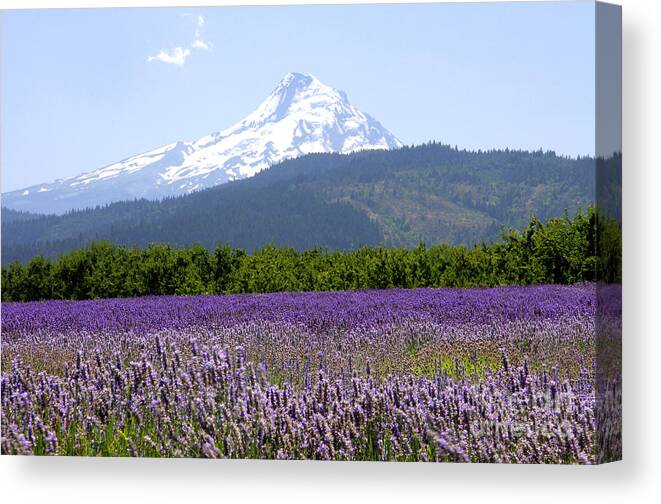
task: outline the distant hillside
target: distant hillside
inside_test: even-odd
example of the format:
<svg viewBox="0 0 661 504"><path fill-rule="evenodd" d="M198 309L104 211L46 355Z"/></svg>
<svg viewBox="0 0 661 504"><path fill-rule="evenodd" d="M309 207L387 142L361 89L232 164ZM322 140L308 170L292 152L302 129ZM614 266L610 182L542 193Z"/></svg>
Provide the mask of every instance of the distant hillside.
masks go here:
<svg viewBox="0 0 661 504"><path fill-rule="evenodd" d="M562 215L566 209L570 214L594 201L594 158L567 159L548 152L505 151L471 152L433 143L387 151L373 151L350 154L314 154L277 164L251 178L158 202L142 200L115 203L95 209L71 212L60 216L31 216L3 209L2 230L2 263L28 259L37 254L55 256L98 239L106 239L121 244L143 246L153 242L165 242L178 247L198 243L211 248L220 241L249 251L269 243L302 249L314 247L349 250L363 245L414 246L420 241L428 243L469 244L496 239L502 227L523 229L532 215L544 221Z"/></svg>
<svg viewBox="0 0 661 504"><path fill-rule="evenodd" d="M3 223L18 222L22 222L35 219L42 218L44 215L23 211L19 211L3 207L1 217Z"/></svg>

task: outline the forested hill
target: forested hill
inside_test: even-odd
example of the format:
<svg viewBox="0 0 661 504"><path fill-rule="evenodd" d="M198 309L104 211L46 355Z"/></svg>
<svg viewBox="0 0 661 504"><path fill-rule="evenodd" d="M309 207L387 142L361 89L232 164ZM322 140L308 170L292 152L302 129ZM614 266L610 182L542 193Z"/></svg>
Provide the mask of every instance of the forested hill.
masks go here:
<svg viewBox="0 0 661 504"><path fill-rule="evenodd" d="M176 247L199 243L211 249L220 241L232 246L252 250L270 243L302 249L317 247L333 249L353 249L363 245L414 246L421 241L428 243L469 244L496 239L502 227L522 229L533 215L543 221L562 215L565 210L571 214L593 202L595 161L591 158L568 159L550 152L502 151L467 151L432 143L388 151L367 151L347 155L331 154L313 154L278 164L252 178L157 202L142 200L117 203L58 216L38 216L2 209L2 259L4 264L41 254L53 257L98 239L107 239L118 244L143 246L155 242L164 242Z"/></svg>

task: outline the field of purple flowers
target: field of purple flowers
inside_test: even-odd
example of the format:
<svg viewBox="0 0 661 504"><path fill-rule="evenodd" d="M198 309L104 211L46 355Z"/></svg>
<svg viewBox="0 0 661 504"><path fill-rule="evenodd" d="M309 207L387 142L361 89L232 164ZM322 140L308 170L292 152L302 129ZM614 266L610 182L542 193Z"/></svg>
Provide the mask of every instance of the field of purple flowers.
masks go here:
<svg viewBox="0 0 661 504"><path fill-rule="evenodd" d="M598 426L619 407L619 389L604 377L601 388L596 371L597 298L595 285L541 286L486 289L430 289L216 296L166 297L2 304L2 453L17 454L426 461L546 463L592 463L614 449L610 439L598 439ZM618 315L620 307L606 296L601 310ZM615 426L609 436L619 439Z"/></svg>

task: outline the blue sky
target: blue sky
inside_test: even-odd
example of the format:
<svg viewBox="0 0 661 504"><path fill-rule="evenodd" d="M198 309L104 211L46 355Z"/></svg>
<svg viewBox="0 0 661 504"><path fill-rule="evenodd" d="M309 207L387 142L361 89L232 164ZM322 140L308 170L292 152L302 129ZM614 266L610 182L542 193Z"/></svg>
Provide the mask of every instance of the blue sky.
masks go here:
<svg viewBox="0 0 661 504"><path fill-rule="evenodd" d="M593 2L547 3L373 5L5 11L2 15L1 136L2 191L7 191L98 168L127 157L178 140L190 140L226 128L254 110L288 71L309 72L328 85L346 91L352 104L375 117L407 145L436 140L470 149L501 147L551 150L571 155L594 153L594 6Z"/></svg>

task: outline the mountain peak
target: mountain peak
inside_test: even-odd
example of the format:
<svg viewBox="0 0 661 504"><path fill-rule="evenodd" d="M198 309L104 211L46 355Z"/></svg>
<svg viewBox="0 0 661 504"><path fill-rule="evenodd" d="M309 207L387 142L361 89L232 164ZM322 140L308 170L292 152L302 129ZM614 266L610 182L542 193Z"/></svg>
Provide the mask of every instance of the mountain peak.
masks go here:
<svg viewBox="0 0 661 504"><path fill-rule="evenodd" d="M71 209L135 198L159 199L166 196L181 194L252 176L278 162L311 153L326 152L347 153L360 150L399 148L402 143L373 118L351 105L346 94L327 85L308 73L291 72L284 76L273 91L256 110L234 126L191 142L177 142L124 160L88 173L3 194L3 203L10 208L39 212L61 213Z"/></svg>
<svg viewBox="0 0 661 504"><path fill-rule="evenodd" d="M348 105L348 100L345 93L334 89L324 84L311 74L305 73L291 72L284 76L277 86L265 101L250 115L240 124L244 126L259 127L266 123L279 121L291 114L294 109L312 109L324 106L332 109Z"/></svg>
<svg viewBox="0 0 661 504"><path fill-rule="evenodd" d="M312 75L308 73L291 72L286 74L280 82L279 86L287 87L293 85L299 87L303 87L307 86L317 79Z"/></svg>

